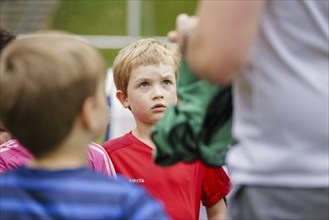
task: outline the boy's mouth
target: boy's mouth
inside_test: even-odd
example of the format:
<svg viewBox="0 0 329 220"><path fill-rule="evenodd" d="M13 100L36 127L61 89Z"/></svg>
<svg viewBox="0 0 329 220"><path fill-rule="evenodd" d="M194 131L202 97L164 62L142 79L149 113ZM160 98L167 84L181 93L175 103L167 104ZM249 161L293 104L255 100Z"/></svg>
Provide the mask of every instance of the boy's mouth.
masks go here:
<svg viewBox="0 0 329 220"><path fill-rule="evenodd" d="M161 112L165 111L166 107L165 105L161 104L157 104L153 106L152 109L153 110L157 112Z"/></svg>

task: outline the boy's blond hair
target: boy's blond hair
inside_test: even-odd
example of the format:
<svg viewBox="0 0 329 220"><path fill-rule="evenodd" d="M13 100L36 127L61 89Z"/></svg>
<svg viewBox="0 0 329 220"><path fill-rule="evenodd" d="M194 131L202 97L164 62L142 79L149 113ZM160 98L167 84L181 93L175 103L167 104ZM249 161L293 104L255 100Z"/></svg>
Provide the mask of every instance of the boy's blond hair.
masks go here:
<svg viewBox="0 0 329 220"><path fill-rule="evenodd" d="M6 47L1 55L0 66L1 91L0 96L1 103L0 108L0 119L12 134L37 158L48 153L68 135L72 128L74 121L80 113L82 105L88 97L95 96L97 87L100 81L105 79L106 72L103 60L97 51L93 47L82 41L68 34L51 33L45 34L35 35L14 41Z"/></svg>
<svg viewBox="0 0 329 220"><path fill-rule="evenodd" d="M162 64L172 66L175 72L176 77L177 76L178 66L178 56L174 50L168 48L155 39L150 38L146 39L142 39L137 41L122 49L117 56L113 64L113 74L114 80L117 90L122 90L126 96L127 94L127 88L130 76L133 70L140 66L153 65L158 65Z"/></svg>

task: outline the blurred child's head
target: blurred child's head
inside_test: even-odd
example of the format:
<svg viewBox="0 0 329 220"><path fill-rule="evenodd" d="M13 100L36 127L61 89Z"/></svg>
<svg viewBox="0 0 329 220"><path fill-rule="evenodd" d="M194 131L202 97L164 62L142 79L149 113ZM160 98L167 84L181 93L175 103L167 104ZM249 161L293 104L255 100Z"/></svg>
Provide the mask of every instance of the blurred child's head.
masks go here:
<svg viewBox="0 0 329 220"><path fill-rule="evenodd" d="M178 64L178 57L176 53L154 39L141 39L121 50L115 60L113 66L113 75L117 90L117 97L123 106L131 110L138 126L139 122L146 123L152 125L161 119L167 107L177 103L176 81Z"/></svg>
<svg viewBox="0 0 329 220"><path fill-rule="evenodd" d="M140 66L153 65L159 65L161 64L171 66L174 68L175 74L177 77L178 65L178 57L175 51L168 48L155 39L147 38L149 39L142 39L137 41L122 49L117 56L113 64L113 74L114 80L117 90L122 90L127 96L127 88L130 76L133 70Z"/></svg>
<svg viewBox="0 0 329 220"><path fill-rule="evenodd" d="M87 131L92 125L94 136L103 125L99 121L106 121L106 106L104 91L105 66L99 53L90 45L68 34L50 33L44 33L30 36L14 41L5 48L2 53L0 63L1 93L0 119L16 138L37 158L53 151L70 133L83 114L83 110L87 102L90 106L90 115L94 114L94 124L90 125L90 121L82 119L81 124L89 126ZM102 118L97 118L96 112L103 113Z"/></svg>

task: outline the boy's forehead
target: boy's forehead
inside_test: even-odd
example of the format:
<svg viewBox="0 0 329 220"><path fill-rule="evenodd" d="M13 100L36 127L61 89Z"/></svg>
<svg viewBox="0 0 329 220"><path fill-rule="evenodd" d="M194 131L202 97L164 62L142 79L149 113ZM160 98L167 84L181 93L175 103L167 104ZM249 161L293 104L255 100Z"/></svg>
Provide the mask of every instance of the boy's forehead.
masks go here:
<svg viewBox="0 0 329 220"><path fill-rule="evenodd" d="M160 64L161 65L146 65L140 66L134 69L131 74L130 78L141 79L139 78L144 78L163 77L161 78L170 77L175 77L175 74L174 69L172 66Z"/></svg>

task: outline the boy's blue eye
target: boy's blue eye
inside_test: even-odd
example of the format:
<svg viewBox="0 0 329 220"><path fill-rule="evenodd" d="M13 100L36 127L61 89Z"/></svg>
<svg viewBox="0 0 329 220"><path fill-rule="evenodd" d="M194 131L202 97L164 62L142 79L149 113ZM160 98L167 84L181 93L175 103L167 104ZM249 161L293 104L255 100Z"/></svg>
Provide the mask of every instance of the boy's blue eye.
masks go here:
<svg viewBox="0 0 329 220"><path fill-rule="evenodd" d="M171 84L171 81L169 80L165 80L164 79L163 84L167 85Z"/></svg>
<svg viewBox="0 0 329 220"><path fill-rule="evenodd" d="M140 87L147 87L149 84L146 82L142 82L140 85Z"/></svg>

